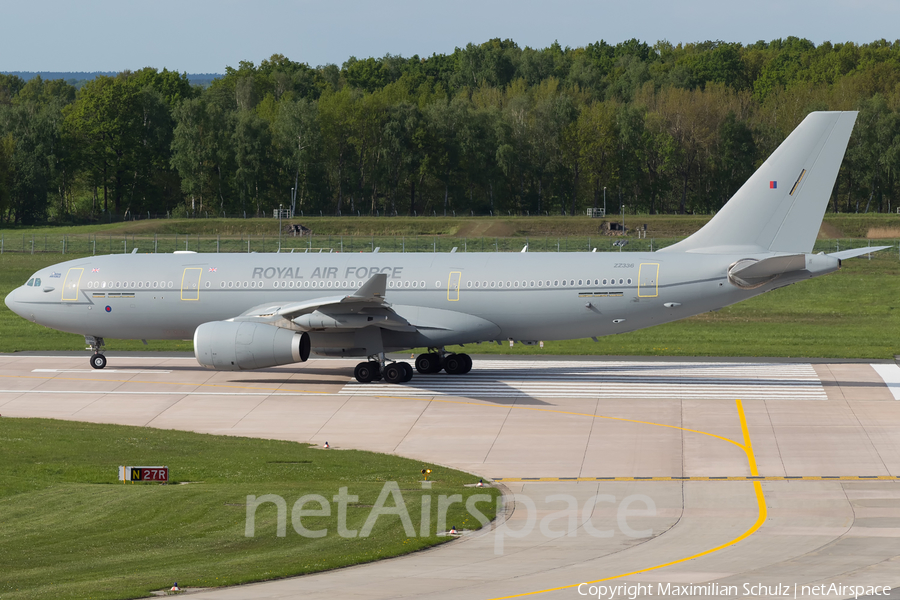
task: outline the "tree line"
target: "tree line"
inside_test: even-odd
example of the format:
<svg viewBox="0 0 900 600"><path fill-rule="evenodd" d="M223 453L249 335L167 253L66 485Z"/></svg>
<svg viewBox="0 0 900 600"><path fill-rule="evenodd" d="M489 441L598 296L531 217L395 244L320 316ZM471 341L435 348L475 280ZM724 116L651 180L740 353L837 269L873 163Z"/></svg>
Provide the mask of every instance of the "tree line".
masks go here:
<svg viewBox="0 0 900 600"><path fill-rule="evenodd" d="M257 65L243 61L205 88L191 85L185 74L151 68L98 77L77 89L63 81L0 75L0 221L6 223L67 222L128 215L264 215L281 206L305 214L575 214L607 202L610 212L677 213L710 213L719 209L751 173L811 110L857 110L861 111L830 204L834 212L890 211L897 206L900 159L900 41L814 45L806 39L788 38L748 45L720 42L648 45L635 39L612 46L602 41L579 48L522 48L510 40L495 40L428 57L351 58L342 65L308 66L277 54Z"/></svg>

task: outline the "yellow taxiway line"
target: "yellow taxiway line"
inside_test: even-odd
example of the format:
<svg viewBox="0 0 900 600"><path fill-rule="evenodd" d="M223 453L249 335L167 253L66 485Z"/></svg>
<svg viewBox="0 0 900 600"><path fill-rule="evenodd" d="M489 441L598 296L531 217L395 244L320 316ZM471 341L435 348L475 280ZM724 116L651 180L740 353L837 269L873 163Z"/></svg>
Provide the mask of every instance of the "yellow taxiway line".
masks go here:
<svg viewBox="0 0 900 600"><path fill-rule="evenodd" d="M754 489L758 508L758 517L754 524L739 536L723 544L692 555L665 563L605 578L546 589L495 598L490 600L504 600L529 596L578 587L583 584L593 584L617 579L651 571L685 562L714 553L725 548L732 546L746 539L760 528L767 518L767 508L760 480L753 480ZM751 441L741 400L737 399L736 406L743 435L743 443L727 440L741 447L746 455L752 476L758 476L758 472Z"/></svg>

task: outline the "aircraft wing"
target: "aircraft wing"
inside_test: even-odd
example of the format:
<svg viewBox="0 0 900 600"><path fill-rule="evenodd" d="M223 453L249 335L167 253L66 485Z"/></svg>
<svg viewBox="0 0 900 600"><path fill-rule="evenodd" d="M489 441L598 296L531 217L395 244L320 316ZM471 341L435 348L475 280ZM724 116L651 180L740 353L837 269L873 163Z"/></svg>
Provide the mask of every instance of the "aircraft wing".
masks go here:
<svg viewBox="0 0 900 600"><path fill-rule="evenodd" d="M302 302L283 304L266 304L249 309L231 321L264 323L298 331L305 331L327 329L356 329L373 326L400 331L415 332L417 329L395 312L385 300L387 274L375 274L358 289L351 293L343 295L326 296Z"/></svg>

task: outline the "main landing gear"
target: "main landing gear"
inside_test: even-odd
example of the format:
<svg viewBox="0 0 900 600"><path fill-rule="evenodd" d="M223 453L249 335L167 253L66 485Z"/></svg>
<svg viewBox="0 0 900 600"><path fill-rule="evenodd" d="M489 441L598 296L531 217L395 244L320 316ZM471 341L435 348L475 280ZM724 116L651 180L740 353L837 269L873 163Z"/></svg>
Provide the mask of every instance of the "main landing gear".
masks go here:
<svg viewBox="0 0 900 600"><path fill-rule="evenodd" d="M422 374L431 374L440 372L442 370L449 374L466 374L472 369L472 359L466 354L457 354L453 353L447 354L440 350L419 355L416 359L415 364L417 370Z"/></svg>
<svg viewBox="0 0 900 600"><path fill-rule="evenodd" d="M386 382L394 384L407 382L411 380L413 375L413 369L407 362L399 362L385 363L383 358L380 360L374 360L360 363L355 367L354 376L359 383L368 383L377 380L385 379Z"/></svg>
<svg viewBox="0 0 900 600"><path fill-rule="evenodd" d="M381 380L394 384L407 382L411 380L413 375L413 369L407 362L387 362L383 354L369 358L376 359L360 363L355 367L354 376L359 383L366 383ZM467 354L444 353L443 349L432 349L432 352L420 355L416 358L415 367L420 374L430 374L437 373L443 370L448 374L459 375L468 373L472 369L473 361Z"/></svg>
<svg viewBox="0 0 900 600"><path fill-rule="evenodd" d="M85 341L88 346L87 350L92 350L93 354L90 359L90 364L93 369L103 369L107 364L107 359L102 352L104 345L104 341L102 337L85 336Z"/></svg>

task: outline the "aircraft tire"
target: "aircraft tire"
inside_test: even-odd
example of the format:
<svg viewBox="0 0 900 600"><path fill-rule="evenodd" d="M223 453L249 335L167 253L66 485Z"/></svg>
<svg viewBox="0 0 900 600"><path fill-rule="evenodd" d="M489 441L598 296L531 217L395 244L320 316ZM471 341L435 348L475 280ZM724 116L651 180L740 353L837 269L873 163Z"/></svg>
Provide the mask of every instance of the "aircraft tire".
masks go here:
<svg viewBox="0 0 900 600"><path fill-rule="evenodd" d="M406 375L406 370L401 363L394 363L386 366L383 371L384 379L387 383L394 384L402 383Z"/></svg>
<svg viewBox="0 0 900 600"><path fill-rule="evenodd" d="M373 369L373 362L361 362L354 368L354 376L359 383L369 383L374 379L378 369Z"/></svg>
<svg viewBox="0 0 900 600"><path fill-rule="evenodd" d="M444 370L449 374L456 375L464 373L466 363L464 358L461 357L464 355L454 354L450 354L444 357Z"/></svg>
<svg viewBox="0 0 900 600"><path fill-rule="evenodd" d="M428 353L426 354L420 354L415 361L415 366L419 373L424 374L430 374L439 372L442 367L440 357L437 353Z"/></svg>
<svg viewBox="0 0 900 600"><path fill-rule="evenodd" d="M381 364L377 361L371 361L367 364L369 364L373 370L375 374L373 378L374 381L381 381L383 378L383 373L381 368Z"/></svg>
<svg viewBox="0 0 900 600"><path fill-rule="evenodd" d="M401 362L400 365L403 366L405 373L404 377L401 382L408 382L412 379L414 374L414 370L412 366L405 362Z"/></svg>
<svg viewBox="0 0 900 600"><path fill-rule="evenodd" d="M471 357L467 354L459 354L458 356L463 359L464 363L463 369L459 374L466 374L471 371L473 364Z"/></svg>
<svg viewBox="0 0 900 600"><path fill-rule="evenodd" d="M95 369L103 369L107 364L107 360L104 354L96 353L91 357L90 362L91 366Z"/></svg>

